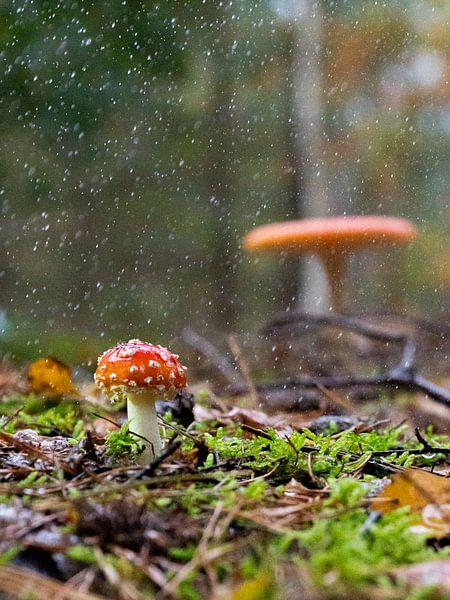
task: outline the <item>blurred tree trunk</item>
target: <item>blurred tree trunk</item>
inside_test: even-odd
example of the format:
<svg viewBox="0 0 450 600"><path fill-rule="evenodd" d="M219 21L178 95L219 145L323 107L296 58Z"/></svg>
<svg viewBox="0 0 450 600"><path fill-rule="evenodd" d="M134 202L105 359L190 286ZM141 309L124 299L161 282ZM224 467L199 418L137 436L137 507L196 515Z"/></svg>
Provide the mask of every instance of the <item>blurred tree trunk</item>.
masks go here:
<svg viewBox="0 0 450 600"><path fill-rule="evenodd" d="M298 214L302 217L326 216L334 213L332 202L328 194L326 166L324 158L323 145L324 136L323 83L321 59L322 45L323 11L319 0L292 0L292 41L291 64L292 92L292 108L294 135L294 147L298 190ZM313 312L320 312L328 308L328 293L326 279L320 263L315 256L302 261L299 277L299 303L303 309Z"/></svg>

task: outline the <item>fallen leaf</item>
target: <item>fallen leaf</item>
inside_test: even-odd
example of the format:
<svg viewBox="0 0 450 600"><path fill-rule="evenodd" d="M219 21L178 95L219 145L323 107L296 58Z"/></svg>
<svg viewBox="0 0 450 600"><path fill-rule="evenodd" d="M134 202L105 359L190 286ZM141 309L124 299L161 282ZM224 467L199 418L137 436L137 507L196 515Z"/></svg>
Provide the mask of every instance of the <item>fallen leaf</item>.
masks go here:
<svg viewBox="0 0 450 600"><path fill-rule="evenodd" d="M30 386L33 392L48 397L56 397L73 394L77 391L72 382L70 368L64 363L52 357L37 359L30 366L28 372L28 378Z"/></svg>
<svg viewBox="0 0 450 600"><path fill-rule="evenodd" d="M384 487L383 492L372 501L377 510L387 512L395 509L401 507L409 506L412 510L419 511L429 504L444 504L450 502L450 478L442 477L431 472L419 469L407 469L397 473L392 476L392 482Z"/></svg>
<svg viewBox="0 0 450 600"><path fill-rule="evenodd" d="M43 575L32 570L15 566L6 566L0 565L0 592L6 591L11 596L23 598L27 597L36 600L47 600L51 598L59 598L62 600L106 600L106 597L78 590L67 582L60 582Z"/></svg>
<svg viewBox="0 0 450 600"><path fill-rule="evenodd" d="M387 512L398 508L407 506L420 515L411 527L411 531L428 535L434 538L446 537L450 531L450 479L419 469L409 469L402 472L396 473L392 478L392 482L384 487L383 492L373 500L374 508L383 512Z"/></svg>
<svg viewBox="0 0 450 600"><path fill-rule="evenodd" d="M239 407L234 407L225 412L215 408L209 408L199 405L195 405L194 410L195 420L214 420L224 425L235 423L247 425L256 429L264 430L268 428L274 429L281 435L292 435L293 429L289 421L289 415L270 415L259 410Z"/></svg>
<svg viewBox="0 0 450 600"><path fill-rule="evenodd" d="M265 573L260 573L254 578L244 582L234 589L231 596L232 600L263 600L267 598L273 586L273 580Z"/></svg>

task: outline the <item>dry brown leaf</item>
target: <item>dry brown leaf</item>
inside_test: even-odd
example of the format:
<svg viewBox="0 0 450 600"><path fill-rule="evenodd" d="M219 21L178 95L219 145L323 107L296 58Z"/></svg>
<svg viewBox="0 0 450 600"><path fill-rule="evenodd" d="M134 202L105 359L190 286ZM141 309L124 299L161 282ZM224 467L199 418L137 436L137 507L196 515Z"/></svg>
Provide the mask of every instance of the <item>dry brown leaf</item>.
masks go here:
<svg viewBox="0 0 450 600"><path fill-rule="evenodd" d="M9 566L0 566L0 591L4 591L13 597L20 598L31 597L35 600L106 600L105 596L101 596L87 592L80 591L66 583L62 583L33 571L24 568Z"/></svg>
<svg viewBox="0 0 450 600"><path fill-rule="evenodd" d="M199 405L194 405L194 413L196 421L207 420L214 420L224 425L232 423L236 423L249 426L258 429L265 430L269 428L276 430L280 436L287 436L291 435L293 431L303 426L309 425L311 421L311 415L295 415L291 413L281 412L271 415L259 410L240 407L234 407L225 412L215 408L209 408ZM313 418L317 417L316 413Z"/></svg>
<svg viewBox="0 0 450 600"><path fill-rule="evenodd" d="M76 389L72 382L70 367L57 359L50 357L35 360L30 366L28 370L28 378L30 386L33 392L48 397L57 397L76 393Z"/></svg>

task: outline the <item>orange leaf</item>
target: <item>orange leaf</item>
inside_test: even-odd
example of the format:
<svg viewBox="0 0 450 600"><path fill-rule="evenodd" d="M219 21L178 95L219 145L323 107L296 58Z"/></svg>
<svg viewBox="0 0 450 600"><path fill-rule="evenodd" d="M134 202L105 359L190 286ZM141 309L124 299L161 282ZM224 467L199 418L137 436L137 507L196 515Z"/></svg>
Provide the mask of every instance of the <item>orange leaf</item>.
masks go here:
<svg viewBox="0 0 450 600"><path fill-rule="evenodd" d="M374 504L378 510L385 511L390 511L400 507L409 506L413 510L420 510L428 504L442 504L450 501L450 478L443 477L421 469L407 469L393 475L391 484L386 485L381 495L374 499Z"/></svg>
<svg viewBox="0 0 450 600"><path fill-rule="evenodd" d="M443 477L420 469L408 469L395 474L392 478L392 482L385 487L381 495L374 499L372 504L375 509L384 512L392 511L397 508L409 506L413 511L421 513L412 529L418 532L428 533L434 537L443 537L450 531L450 478Z"/></svg>
<svg viewBox="0 0 450 600"><path fill-rule="evenodd" d="M65 395L76 394L76 389L71 380L71 369L67 365L55 358L48 357L36 360L30 366L28 372L28 378L32 391L38 394L48 397L56 397Z"/></svg>

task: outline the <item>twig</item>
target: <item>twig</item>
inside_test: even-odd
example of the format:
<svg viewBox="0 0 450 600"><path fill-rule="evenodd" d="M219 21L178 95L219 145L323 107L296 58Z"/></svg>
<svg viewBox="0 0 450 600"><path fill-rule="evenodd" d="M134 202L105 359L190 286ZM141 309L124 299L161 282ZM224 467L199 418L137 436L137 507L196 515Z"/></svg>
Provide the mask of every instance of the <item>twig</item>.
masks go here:
<svg viewBox="0 0 450 600"><path fill-rule="evenodd" d="M140 472L131 478L133 480L139 480L148 477L152 476L154 472L160 465L163 461L177 451L181 445L181 440L174 438L160 456L154 460Z"/></svg>
<svg viewBox="0 0 450 600"><path fill-rule="evenodd" d="M73 587L37 573L29 569L22 568L11 566L0 566L0 590L21 598L25 598L25 595L32 594L33 600L49 600L50 598L54 600L106 600L105 597L90 593L79 591Z"/></svg>
<svg viewBox="0 0 450 600"><path fill-rule="evenodd" d="M235 360L238 365L244 379L248 387L249 392L252 403L252 405L257 405L258 401L258 395L251 373L248 363L245 359L243 355L240 347L234 335L230 334L227 339L230 348L234 356Z"/></svg>
<svg viewBox="0 0 450 600"><path fill-rule="evenodd" d="M316 315L295 310L293 311L277 313L269 320L262 331L263 335L273 335L279 332L282 327L303 322L308 326L310 324L321 326L326 326L341 327L367 336L376 339L384 341L403 342L407 336L402 333L396 333L369 323L365 320L336 313L328 315Z"/></svg>
<svg viewBox="0 0 450 600"><path fill-rule="evenodd" d="M423 445L425 450L432 450L432 448L428 441L423 437L420 431L419 427L415 427L415 434L418 441Z"/></svg>
<svg viewBox="0 0 450 600"><path fill-rule="evenodd" d="M127 548L115 545L109 549L114 552L114 554L124 558L140 570L152 581L160 588L164 586L166 582L163 572L154 564L150 563L147 556L141 552L137 553Z"/></svg>
<svg viewBox="0 0 450 600"><path fill-rule="evenodd" d="M204 338L190 328L185 328L182 332L181 336L183 341L198 351L223 374L230 383L236 383L240 385L245 385L244 381L235 368L221 352L208 340Z"/></svg>
<svg viewBox="0 0 450 600"><path fill-rule="evenodd" d="M271 382L256 384L256 388L260 392L282 389L295 389L300 388L307 389L322 386L329 388L374 387L385 386L419 391L424 393L438 402L450 406L450 390L437 385L414 372L403 371L398 368L394 368L388 372L372 376L338 375L315 377L309 377L307 376ZM226 391L233 393L243 393L246 387L234 387Z"/></svg>
<svg viewBox="0 0 450 600"><path fill-rule="evenodd" d="M138 590L132 582L123 578L112 563L107 561L103 552L98 546L93 549L97 565L100 569L108 582L118 590L120 597L126 600L140 600L141 596Z"/></svg>
<svg viewBox="0 0 450 600"><path fill-rule="evenodd" d="M201 566L207 565L216 560L233 548L232 544L226 544L208 550L208 544L213 535L223 508L223 502L218 502L210 519L204 531L201 539L196 549L195 555L189 562L183 565L175 576L169 580L162 590L163 596L172 596L179 597L177 590L178 586L186 579L191 572Z"/></svg>
<svg viewBox="0 0 450 600"><path fill-rule="evenodd" d="M279 383L275 387L311 387L321 385L325 387L338 388L359 386L380 386L385 385L421 391L438 402L450 406L450 390L437 385L416 373L414 363L416 349L414 340L408 335L401 333L394 333L378 327L359 319L339 314L327 315L313 315L298 311L293 311L276 314L269 322L264 329L265 335L271 335L283 326L302 321L318 325L340 326L375 339L405 343L399 364L385 373L375 376L368 377L346 376L336 376L308 378L299 378ZM257 387L258 390L274 389L269 386Z"/></svg>
<svg viewBox="0 0 450 600"><path fill-rule="evenodd" d="M94 413L92 410L90 414L100 419L102 419L112 424L119 429L120 429L121 425L115 421L103 415L101 415L95 412Z"/></svg>
<svg viewBox="0 0 450 600"><path fill-rule="evenodd" d="M268 440L272 440L272 437L267 433L263 430L252 427L246 424L241 424L241 429L246 432L262 437Z"/></svg>
<svg viewBox="0 0 450 600"><path fill-rule="evenodd" d="M397 448L389 449L391 450L370 451L372 456L387 456L391 454L401 454L405 452L412 455L416 455L437 454L437 453L444 454L450 454L450 448L433 447L429 446L430 447L419 449Z"/></svg>

